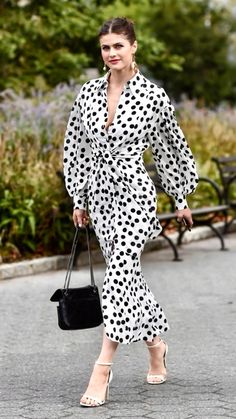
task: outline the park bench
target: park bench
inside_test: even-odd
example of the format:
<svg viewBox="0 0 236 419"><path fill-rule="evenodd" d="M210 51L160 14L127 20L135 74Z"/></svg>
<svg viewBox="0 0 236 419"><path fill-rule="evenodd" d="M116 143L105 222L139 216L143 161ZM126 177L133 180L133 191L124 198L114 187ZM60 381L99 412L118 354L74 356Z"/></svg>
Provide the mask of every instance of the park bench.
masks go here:
<svg viewBox="0 0 236 419"><path fill-rule="evenodd" d="M223 198L219 186L212 180L206 177L199 177L198 196L200 196L200 201L194 193L193 202L204 202L210 202L207 206L205 204L197 208L192 208L191 206L194 227L201 226L208 226L220 240L220 249L226 251L223 234L213 225L219 215L223 215L225 226L227 222L227 214L229 207L229 205L223 202ZM179 261L180 260L178 249L178 245L181 245L183 237L188 228L179 223L177 226L178 237L176 245L167 233L168 229L173 222L176 221L175 208L174 200L168 196L170 211L163 213L158 213L158 219L160 220L162 227L162 231L160 235L168 242L172 249L174 254L174 261ZM146 168L155 186L158 196L165 193L160 182L160 180L156 170L155 164L147 164ZM210 205L212 201L217 202L217 205Z"/></svg>
<svg viewBox="0 0 236 419"><path fill-rule="evenodd" d="M226 204L229 205L230 210L232 210L233 214L232 218L226 224L225 229L225 233L228 231L229 227L236 218L236 155L229 157L212 157L212 161L216 163L219 172L221 183L223 199Z"/></svg>

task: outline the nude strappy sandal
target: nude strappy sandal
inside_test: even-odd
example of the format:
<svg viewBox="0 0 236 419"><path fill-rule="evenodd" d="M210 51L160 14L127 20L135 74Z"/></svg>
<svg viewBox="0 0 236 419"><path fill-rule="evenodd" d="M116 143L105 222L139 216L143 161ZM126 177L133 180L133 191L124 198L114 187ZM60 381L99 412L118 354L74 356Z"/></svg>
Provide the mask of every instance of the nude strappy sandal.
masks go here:
<svg viewBox="0 0 236 419"><path fill-rule="evenodd" d="M167 374L148 374L147 377L147 383L150 384L154 385L161 384L165 382L167 377ZM160 345L161 341L165 343L165 351L163 357L163 362L165 369L167 365L166 362L166 358L168 350L168 344L161 339L160 340L157 344L153 345L147 345L148 349L151 349L156 347Z"/></svg>
<svg viewBox="0 0 236 419"><path fill-rule="evenodd" d="M83 397L90 401L90 404L84 402L80 402L80 405L84 407L95 407L102 406L109 398L109 388L110 382L111 382L113 377L113 373L111 369L110 370L108 376L107 384L105 394L105 396L103 400L101 400L93 396L86 394L83 395ZM101 363L97 361L96 360L95 364L105 366L110 366L114 363Z"/></svg>

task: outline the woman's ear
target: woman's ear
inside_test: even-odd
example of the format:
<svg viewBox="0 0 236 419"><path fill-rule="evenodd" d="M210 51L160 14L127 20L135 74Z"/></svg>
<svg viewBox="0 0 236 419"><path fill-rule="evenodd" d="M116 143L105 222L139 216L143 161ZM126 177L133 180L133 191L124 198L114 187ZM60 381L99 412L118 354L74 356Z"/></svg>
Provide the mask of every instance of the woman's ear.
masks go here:
<svg viewBox="0 0 236 419"><path fill-rule="evenodd" d="M135 54L137 50L138 44L137 46L137 42L136 39L132 45L132 53Z"/></svg>

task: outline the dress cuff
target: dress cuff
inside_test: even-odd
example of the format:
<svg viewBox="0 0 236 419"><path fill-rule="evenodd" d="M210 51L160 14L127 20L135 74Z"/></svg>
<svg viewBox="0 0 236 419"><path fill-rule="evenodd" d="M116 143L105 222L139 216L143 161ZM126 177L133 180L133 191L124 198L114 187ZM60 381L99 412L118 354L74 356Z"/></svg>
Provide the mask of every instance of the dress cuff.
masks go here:
<svg viewBox="0 0 236 419"><path fill-rule="evenodd" d="M188 204L186 199L185 196L177 196L179 197L175 199L175 202L176 210L180 210L188 208Z"/></svg>
<svg viewBox="0 0 236 419"><path fill-rule="evenodd" d="M78 209L85 210L87 209L87 197L85 196L80 196L76 195L73 197L74 209Z"/></svg>

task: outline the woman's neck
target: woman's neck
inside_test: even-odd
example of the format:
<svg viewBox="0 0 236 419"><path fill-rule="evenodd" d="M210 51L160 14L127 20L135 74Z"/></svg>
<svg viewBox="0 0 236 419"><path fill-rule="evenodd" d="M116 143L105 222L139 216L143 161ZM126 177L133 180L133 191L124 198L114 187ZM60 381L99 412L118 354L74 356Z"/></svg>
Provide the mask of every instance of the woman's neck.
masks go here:
<svg viewBox="0 0 236 419"><path fill-rule="evenodd" d="M111 70L109 75L108 78L108 82L114 86L119 87L117 86L122 86L136 74L137 70L133 69L125 70L127 69L121 70Z"/></svg>

